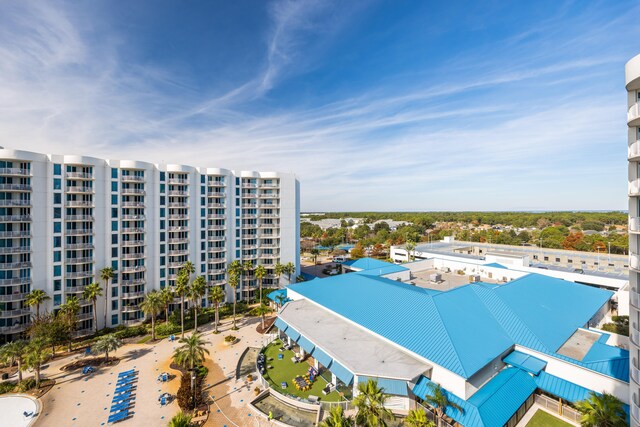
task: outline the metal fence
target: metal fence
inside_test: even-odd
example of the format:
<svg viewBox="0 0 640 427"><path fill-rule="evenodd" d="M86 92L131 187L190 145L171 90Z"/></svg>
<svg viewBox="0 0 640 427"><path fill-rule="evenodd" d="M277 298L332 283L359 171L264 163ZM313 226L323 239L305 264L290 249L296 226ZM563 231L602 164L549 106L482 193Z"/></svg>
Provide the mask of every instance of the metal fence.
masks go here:
<svg viewBox="0 0 640 427"><path fill-rule="evenodd" d="M416 403L417 408L424 410L429 420L435 422L437 427L454 427L446 421L438 418L433 410L417 402Z"/></svg>
<svg viewBox="0 0 640 427"><path fill-rule="evenodd" d="M567 419L575 423L580 423L580 419L582 415L580 412L567 405L562 404L558 401L554 399L548 397L544 395L535 395L535 403L555 414Z"/></svg>

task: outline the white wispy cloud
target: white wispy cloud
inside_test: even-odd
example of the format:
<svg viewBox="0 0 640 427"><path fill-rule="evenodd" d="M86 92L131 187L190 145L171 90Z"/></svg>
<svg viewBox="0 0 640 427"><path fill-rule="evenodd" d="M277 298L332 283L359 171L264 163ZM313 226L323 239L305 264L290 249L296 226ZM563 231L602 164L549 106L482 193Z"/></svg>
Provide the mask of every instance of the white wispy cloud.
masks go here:
<svg viewBox="0 0 640 427"><path fill-rule="evenodd" d="M501 43L506 52L489 56L486 51L454 55L443 65L437 80L416 78L401 87L381 84L334 99L329 103L255 112L249 105L322 61L323 44L336 37L351 16L329 1L274 1L268 9L269 30L264 37L264 62L251 79L220 95L199 94L165 70L124 64L117 51L117 38L89 36L91 19L68 3L12 2L0 5L0 145L41 152L76 153L115 158L129 158L241 169L263 169L296 172L302 180L304 209L457 209L624 208L624 97L615 93L590 86L594 72L610 76L610 68L620 69L629 52L623 49L601 47L640 32L620 24L632 23L632 17L614 19L619 28L598 20L597 11L578 17L575 32L556 43L553 52L545 48L554 40L555 19L544 24L545 31L527 29ZM587 198L576 196L588 182L595 197ZM560 197L556 201L545 196L550 188ZM620 189L611 185L620 179Z"/></svg>

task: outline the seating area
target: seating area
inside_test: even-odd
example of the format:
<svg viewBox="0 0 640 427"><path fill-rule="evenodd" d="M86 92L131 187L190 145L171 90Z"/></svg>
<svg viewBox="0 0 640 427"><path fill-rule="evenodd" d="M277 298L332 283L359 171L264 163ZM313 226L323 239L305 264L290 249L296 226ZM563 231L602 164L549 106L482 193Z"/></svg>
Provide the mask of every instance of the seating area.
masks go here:
<svg viewBox="0 0 640 427"><path fill-rule="evenodd" d="M112 400L112 405L110 409L110 414L108 420L109 424L120 422L133 416L132 408L135 403L135 393L138 376L138 372L133 369L118 374L118 378Z"/></svg>

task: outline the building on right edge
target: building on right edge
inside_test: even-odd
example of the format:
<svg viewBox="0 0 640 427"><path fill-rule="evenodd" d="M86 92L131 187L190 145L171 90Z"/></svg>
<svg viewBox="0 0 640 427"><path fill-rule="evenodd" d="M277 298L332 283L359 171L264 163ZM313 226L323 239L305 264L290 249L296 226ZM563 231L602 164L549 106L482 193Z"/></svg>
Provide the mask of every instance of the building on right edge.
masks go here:
<svg viewBox="0 0 640 427"><path fill-rule="evenodd" d="M627 93L627 99L628 113L627 117L628 131L628 165L629 223L629 248L630 256L629 265L630 301L630 374L632 379L630 383L631 426L640 426L640 307L638 286L640 273L640 110L639 106L640 96L640 54L631 59L625 66L625 81Z"/></svg>

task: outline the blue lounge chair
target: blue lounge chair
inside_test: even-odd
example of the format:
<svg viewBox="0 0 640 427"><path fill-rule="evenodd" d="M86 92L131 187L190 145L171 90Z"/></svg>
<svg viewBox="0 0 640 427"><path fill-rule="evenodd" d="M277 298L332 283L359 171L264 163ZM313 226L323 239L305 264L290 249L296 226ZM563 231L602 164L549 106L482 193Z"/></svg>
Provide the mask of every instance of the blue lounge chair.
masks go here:
<svg viewBox="0 0 640 427"><path fill-rule="evenodd" d="M130 373L128 374L119 374L118 376L119 380L121 378L132 378L136 377L136 374L134 373Z"/></svg>
<svg viewBox="0 0 640 427"><path fill-rule="evenodd" d="M120 380L116 382L116 387L118 387L131 384L135 384L136 380L134 379L129 379L127 380Z"/></svg>
<svg viewBox="0 0 640 427"><path fill-rule="evenodd" d="M128 392L132 391L132 387L130 386L126 386L124 387L116 388L115 393L115 394L119 394L124 392Z"/></svg>
<svg viewBox="0 0 640 427"><path fill-rule="evenodd" d="M128 410L125 410L120 412L110 415L108 419L108 423L115 423L123 420L129 417L129 413Z"/></svg>
<svg viewBox="0 0 640 427"><path fill-rule="evenodd" d="M160 400L160 402L161 406L165 406L167 404L167 400L165 396L162 396Z"/></svg>
<svg viewBox="0 0 640 427"><path fill-rule="evenodd" d="M112 403L117 403L128 400L131 398L131 393L129 392L125 393L124 393L114 396L112 400Z"/></svg>
<svg viewBox="0 0 640 427"><path fill-rule="evenodd" d="M128 409L130 406L130 402L123 402L123 403L115 405L110 408L110 413L119 412L123 410Z"/></svg>

